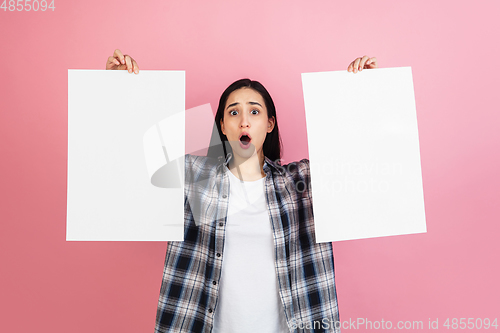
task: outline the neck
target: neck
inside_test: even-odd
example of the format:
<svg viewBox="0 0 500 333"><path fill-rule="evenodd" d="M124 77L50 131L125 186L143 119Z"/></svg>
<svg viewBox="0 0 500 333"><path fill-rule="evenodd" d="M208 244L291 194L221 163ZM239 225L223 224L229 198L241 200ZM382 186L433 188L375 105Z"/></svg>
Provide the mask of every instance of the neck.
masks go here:
<svg viewBox="0 0 500 333"><path fill-rule="evenodd" d="M264 160L264 156L261 150L259 154L255 154L248 158L244 158L240 156L234 154L229 163L228 168L235 176L241 180L246 181L253 181L258 180L264 177L265 173L263 170Z"/></svg>

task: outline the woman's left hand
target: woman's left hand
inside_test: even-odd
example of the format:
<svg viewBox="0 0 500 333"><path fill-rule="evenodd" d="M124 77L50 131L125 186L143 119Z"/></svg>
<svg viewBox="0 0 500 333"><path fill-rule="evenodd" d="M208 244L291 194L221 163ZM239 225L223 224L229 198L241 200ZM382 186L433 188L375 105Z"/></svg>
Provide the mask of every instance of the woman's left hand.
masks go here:
<svg viewBox="0 0 500 333"><path fill-rule="evenodd" d="M360 71L363 69L371 69L376 68L378 67L377 63L377 59L375 57L371 57L371 58L365 55L365 56L358 58L351 62L347 69L349 71L347 72L352 72L357 73L358 69Z"/></svg>

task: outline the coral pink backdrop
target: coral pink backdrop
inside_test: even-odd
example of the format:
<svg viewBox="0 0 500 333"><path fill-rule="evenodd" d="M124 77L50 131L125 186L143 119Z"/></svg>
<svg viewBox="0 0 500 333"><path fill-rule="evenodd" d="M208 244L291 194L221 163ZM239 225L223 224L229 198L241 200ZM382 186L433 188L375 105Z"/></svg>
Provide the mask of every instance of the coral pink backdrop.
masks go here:
<svg viewBox="0 0 500 333"><path fill-rule="evenodd" d="M496 0L473 3L462 1L209 1L55 1L55 10L33 12L0 10L0 307L0 332L153 332L166 246L166 242L66 242L67 69L104 69L106 59L116 47L136 58L142 69L186 69L186 108L211 103L214 108L223 89L236 78L249 77L263 82L275 99L288 162L308 156L300 72L345 70L352 59L362 55L377 56L380 67L412 66L414 77L428 233L334 243L337 284L341 320L393 321L422 321L426 332L429 320L439 320L439 331L447 318L495 318L500 316L499 267L500 130L499 96L500 3Z"/></svg>

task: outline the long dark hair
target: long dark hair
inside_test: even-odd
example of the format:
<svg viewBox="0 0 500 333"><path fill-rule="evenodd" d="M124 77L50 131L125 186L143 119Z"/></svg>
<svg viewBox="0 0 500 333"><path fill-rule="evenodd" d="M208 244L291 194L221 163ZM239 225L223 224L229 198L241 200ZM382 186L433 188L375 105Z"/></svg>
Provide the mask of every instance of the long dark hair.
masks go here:
<svg viewBox="0 0 500 333"><path fill-rule="evenodd" d="M224 119L224 111L227 100L230 94L237 89L246 88L251 88L260 94L264 100L268 115L268 119L274 117L275 123L272 132L267 133L263 146L263 154L274 162L278 162L281 158L282 143L279 131L275 105L269 93L263 85L259 82L245 78L233 82L221 95L217 111L215 118L215 122L222 145L213 145L215 137L213 133L212 140L207 156L218 158L221 154L221 147L225 158L229 152L232 152L226 136L222 133L220 121Z"/></svg>

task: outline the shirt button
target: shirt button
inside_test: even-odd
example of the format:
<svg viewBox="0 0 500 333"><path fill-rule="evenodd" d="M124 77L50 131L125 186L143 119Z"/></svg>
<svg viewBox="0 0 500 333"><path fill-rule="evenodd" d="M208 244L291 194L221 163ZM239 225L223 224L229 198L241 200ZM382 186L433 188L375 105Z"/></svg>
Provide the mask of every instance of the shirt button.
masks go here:
<svg viewBox="0 0 500 333"><path fill-rule="evenodd" d="M217 257L220 257L222 255L219 253L217 253Z"/></svg>
<svg viewBox="0 0 500 333"><path fill-rule="evenodd" d="M221 222L220 221L219 226L223 226L223 222Z"/></svg>
<svg viewBox="0 0 500 333"><path fill-rule="evenodd" d="M227 198L227 195L225 194L224 193L222 197L224 198Z"/></svg>
<svg viewBox="0 0 500 333"><path fill-rule="evenodd" d="M216 285L218 283L215 281L213 281L213 285Z"/></svg>
<svg viewBox="0 0 500 333"><path fill-rule="evenodd" d="M210 307L208 310L209 313L212 313L213 311Z"/></svg>

